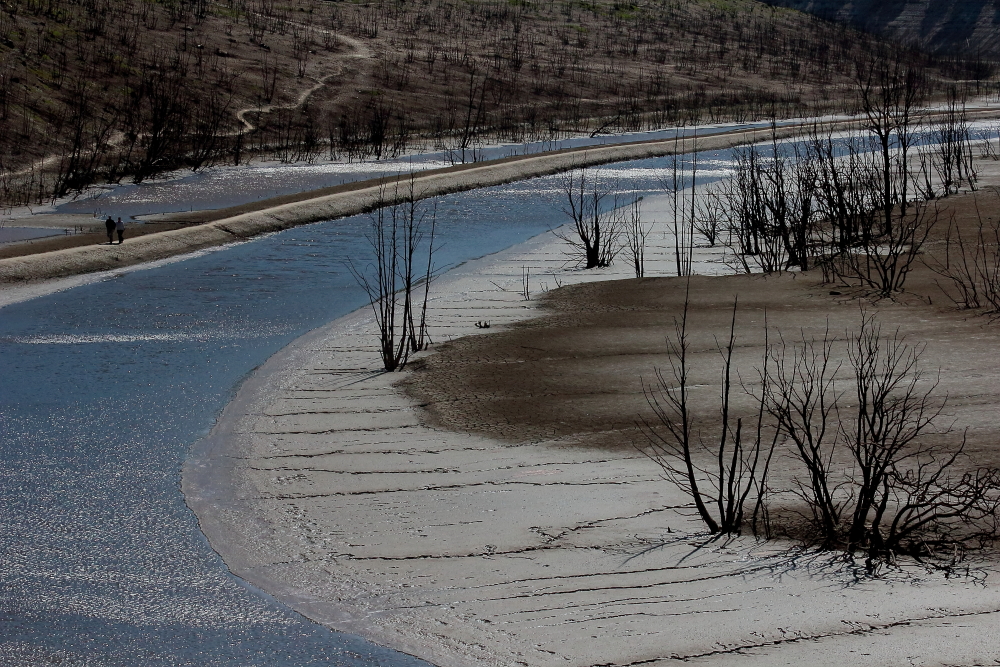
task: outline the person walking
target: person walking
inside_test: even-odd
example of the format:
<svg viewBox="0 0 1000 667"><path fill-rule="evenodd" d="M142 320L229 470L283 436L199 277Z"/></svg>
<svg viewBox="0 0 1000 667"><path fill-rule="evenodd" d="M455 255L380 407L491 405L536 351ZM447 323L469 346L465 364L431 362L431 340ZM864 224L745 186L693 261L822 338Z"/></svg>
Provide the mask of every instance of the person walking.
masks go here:
<svg viewBox="0 0 1000 667"><path fill-rule="evenodd" d="M113 243L113 237L116 226L114 219L109 215L105 222L106 227L106 231L109 245Z"/></svg>
<svg viewBox="0 0 1000 667"><path fill-rule="evenodd" d="M125 227L125 223L123 221L121 217L118 217L115 227L117 234L119 245L123 244L123 239Z"/></svg>

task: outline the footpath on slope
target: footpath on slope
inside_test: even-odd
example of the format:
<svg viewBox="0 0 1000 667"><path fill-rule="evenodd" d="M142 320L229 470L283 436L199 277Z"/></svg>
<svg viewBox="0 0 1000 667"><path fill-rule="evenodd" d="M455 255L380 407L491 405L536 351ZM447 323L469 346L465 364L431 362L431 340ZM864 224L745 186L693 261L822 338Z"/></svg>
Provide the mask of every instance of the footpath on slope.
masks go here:
<svg viewBox="0 0 1000 667"><path fill-rule="evenodd" d="M393 204L409 196L410 178L387 177L284 196L235 207L185 216L188 221L204 223L129 239L122 245L98 244L30 255L0 259L0 286L117 269L217 246L300 225L362 213L379 204ZM682 146L689 151L694 144L690 138L683 143L670 139L570 149L455 166L422 172L412 178L414 195L420 199L562 172L579 167L672 155ZM719 150L764 140L774 136L770 128L734 131L699 137L696 144L699 151ZM857 127L858 120L839 120L782 126L773 131L778 138L788 138L815 127L824 132L837 132ZM972 118L996 116L996 109L969 112Z"/></svg>

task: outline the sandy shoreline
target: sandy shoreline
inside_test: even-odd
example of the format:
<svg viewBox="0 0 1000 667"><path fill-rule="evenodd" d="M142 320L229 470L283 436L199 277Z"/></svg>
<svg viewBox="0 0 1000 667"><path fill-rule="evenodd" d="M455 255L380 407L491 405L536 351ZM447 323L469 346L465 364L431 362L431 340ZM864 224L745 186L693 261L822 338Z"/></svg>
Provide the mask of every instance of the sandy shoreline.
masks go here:
<svg viewBox="0 0 1000 667"><path fill-rule="evenodd" d="M1000 656L1000 640L993 631L1000 616L1000 596L993 587L997 574L984 566L958 582L921 567L909 567L879 581L860 581L837 563L795 557L784 544L759 545L746 538L691 552L701 533L684 498L665 484L648 461L623 448L603 448L588 436L553 429L514 442L490 437L496 422L464 423L462 432L443 427L397 385L401 374L378 374L369 314L363 309L309 333L271 358L246 381L208 439L198 444L184 470L184 492L210 541L232 571L312 619L442 665L664 665L680 661L731 664L979 664ZM438 281L431 306L432 335L437 343L482 332L474 323L490 320L493 332L539 314L537 297L557 284L627 278L627 266L592 272L567 270L561 242L546 234L518 246L457 268ZM332 207L369 205L371 193L352 192L325 200L289 204L275 217L268 211L245 214L263 224L292 226L299 215L328 214ZM651 234L649 275L669 274L671 245L659 227ZM666 220L664 202L650 196L645 203L648 218ZM522 300L520 286L523 267L530 266L532 301ZM445 173L437 186L459 189L470 182ZM46 266L72 271L85 265L59 259ZM27 290L48 289L53 283L28 282ZM509 166L508 181L525 174ZM240 234L215 230L230 242ZM0 297L19 290L8 282ZM702 257L709 269L720 258ZM66 286L92 276L66 278ZM992 368L988 353L979 366Z"/></svg>
<svg viewBox="0 0 1000 667"><path fill-rule="evenodd" d="M352 632L441 665L482 663L484 656L466 650L452 640L428 639L423 628L400 631L397 615L379 608L399 609L385 598L397 587L374 583L359 571L337 572L317 593L308 579L295 572L294 562L316 562L302 554L315 548L308 533L300 534L260 506L261 492L255 470L263 450L274 453L274 423L282 430L291 407L276 408L274 398L280 395L293 403L318 401L321 406L293 418L290 434L312 439L318 421L320 438L365 467L385 455L393 461L388 471L352 471L349 476L375 481L379 489L412 475L397 458L402 454L439 459L450 451L466 459L497 445L474 437L429 429L422 425L418 408L394 386L402 375L377 373L377 357L371 343L371 315L363 308L303 337L270 359L245 383L209 437L197 445L184 471L184 493L215 548L222 554L231 570L313 619L342 631ZM508 250L460 266L439 280L431 306L432 334L437 342L478 332L474 322L488 320L495 328L531 317L536 301L524 301L518 292L524 263L532 266L532 290L537 295L565 279L599 280L614 276L613 269L587 275L566 269L562 243L549 232ZM375 519L362 507L355 506L341 517L347 524L377 528L386 518ZM388 558L410 559L408 539L392 547L378 539L395 553ZM345 555L340 548L319 566L328 572ZM387 437L407 443L400 451L382 452ZM476 557L491 558L497 549L482 544ZM367 497L368 490L354 489L343 497ZM419 481L427 474L422 463L414 474ZM527 458L542 461L541 446ZM294 473L278 485L296 484ZM264 476L270 480L273 471L265 469ZM510 291L499 291L494 282Z"/></svg>
<svg viewBox="0 0 1000 667"><path fill-rule="evenodd" d="M442 665L666 665L681 661L720 665L829 664L980 664L1000 654L1000 640L992 631L1000 617L1000 595L991 566L980 565L956 580L913 563L878 580L865 580L829 557L802 558L785 543L758 544L748 537L693 551L703 534L684 498L659 478L658 470L627 447L603 447L597 434L544 426L525 437L492 438L501 420L515 424L528 409L506 417L455 409L466 417L459 430L448 428L399 387L398 380L414 374L379 374L369 315L361 310L309 334L268 361L246 385L184 469L184 490L212 543L234 572L315 620ZM539 314L537 296L554 285L628 277L625 266L592 272L566 270L562 243L545 234L524 244L462 266L440 279L431 306L432 335L437 343L483 332L474 323L489 320L492 332ZM486 340L470 353L499 369L522 364L534 374L553 372L504 353ZM652 234L650 274L668 275L671 243L659 227ZM968 365L997 374L989 341L984 353L953 366L959 383ZM793 277L748 279L754 291L779 298ZM519 293L523 266L531 267L533 300L525 302ZM663 200L648 198L646 216L666 220ZM969 399L969 410L987 422L992 408ZM545 404L553 399L540 388L523 405ZM486 392L469 400L492 403L503 396ZM975 322L959 337L982 337ZM618 374L614 357L602 371Z"/></svg>

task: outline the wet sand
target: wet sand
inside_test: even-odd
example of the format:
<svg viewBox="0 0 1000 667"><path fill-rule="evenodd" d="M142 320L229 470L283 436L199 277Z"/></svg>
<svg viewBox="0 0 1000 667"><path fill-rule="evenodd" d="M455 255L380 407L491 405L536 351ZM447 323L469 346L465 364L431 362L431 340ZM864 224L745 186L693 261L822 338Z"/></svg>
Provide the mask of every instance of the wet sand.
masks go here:
<svg viewBox="0 0 1000 667"><path fill-rule="evenodd" d="M973 555L957 578L910 561L872 581L834 555L805 554L786 541L759 543L747 537L702 546L705 535L687 499L661 478L658 468L635 451L635 421L645 407L640 378L667 364L664 343L683 298L683 283L675 278L628 279L626 266L585 272L567 268L563 244L548 233L507 251L461 266L436 283L430 318L435 346L402 374L379 374L370 314L361 310L301 339L272 359L251 378L185 468L184 490L208 537L234 572L317 621L444 665L665 665L683 661L719 665L827 664L836 665L982 664L999 656L1000 572L986 554ZM969 429L970 453L995 465L998 428L992 418L1000 393L999 330L987 319L947 308L927 271L913 275L905 297L876 305L881 321L926 344L925 364L942 369L941 390L950 394L949 414ZM710 413L716 387L714 335L725 328L734 295L739 294L740 363L759 359L763 316L789 334L855 326L862 300L848 290L821 285L811 274L701 278L693 280L692 338L697 344L699 410ZM649 275L670 274L672 244L661 225L651 235ZM723 273L719 252L698 250L699 271ZM648 198L648 219L666 219L664 199ZM529 301L520 293L524 266L530 267ZM997 211L996 193L981 193L981 200ZM789 476L787 459L775 479Z"/></svg>

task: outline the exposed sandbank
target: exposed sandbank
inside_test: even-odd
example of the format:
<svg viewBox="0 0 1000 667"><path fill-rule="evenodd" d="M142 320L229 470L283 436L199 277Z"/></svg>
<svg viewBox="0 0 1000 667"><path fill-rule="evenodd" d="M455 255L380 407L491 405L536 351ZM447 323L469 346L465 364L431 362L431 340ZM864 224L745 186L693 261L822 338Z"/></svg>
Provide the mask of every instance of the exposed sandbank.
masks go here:
<svg viewBox="0 0 1000 667"><path fill-rule="evenodd" d="M787 543L761 544L742 539L691 552L701 529L684 497L660 478L658 469L631 449L628 434L642 397L638 377L665 363L663 337L670 332L679 294L676 281L658 279L578 286L552 293L539 311L540 294L559 283L626 278L627 267L584 272L567 269L562 244L548 233L502 253L464 265L440 279L430 308L433 339L457 341L426 357L418 373L380 374L368 312L359 311L309 335L272 358L247 384L185 469L185 491L207 534L233 571L320 622L417 655L439 665L635 665L689 661L723 665L826 664L890 665L984 662L1000 654L1000 641L992 630L1000 616L1000 595L988 564L957 580L912 564L879 580L862 580L834 559L796 557ZM942 389L952 392L956 414L970 424L973 453L993 453L1000 368L994 353L1000 338L984 319L962 316L916 298L879 307L888 325L899 325L928 344L927 363L944 365ZM824 326L826 313L853 323L859 302L799 276L696 279L698 337L704 343L739 291L746 357L754 358L754 322L765 303L788 328ZM651 234L649 274L669 275L672 244L660 225ZM667 220L664 198L647 198L648 219ZM722 270L718 255L699 250L700 270ZM531 267L530 302L519 294L523 266ZM399 379L408 378L417 399L400 391ZM544 318L502 331L503 327L539 314Z"/></svg>

